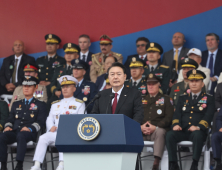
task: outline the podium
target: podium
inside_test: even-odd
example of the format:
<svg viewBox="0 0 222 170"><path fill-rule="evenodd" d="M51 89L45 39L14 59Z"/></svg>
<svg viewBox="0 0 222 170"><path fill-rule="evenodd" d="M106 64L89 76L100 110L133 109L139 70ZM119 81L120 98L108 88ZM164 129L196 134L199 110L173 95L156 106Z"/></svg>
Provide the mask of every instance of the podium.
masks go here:
<svg viewBox="0 0 222 170"><path fill-rule="evenodd" d="M141 129L139 123L126 116L122 114L87 114L83 115L61 115L60 118L55 145L59 152L64 152L64 166L65 170L124 170L135 170L137 155L139 153L142 151L144 144Z"/></svg>

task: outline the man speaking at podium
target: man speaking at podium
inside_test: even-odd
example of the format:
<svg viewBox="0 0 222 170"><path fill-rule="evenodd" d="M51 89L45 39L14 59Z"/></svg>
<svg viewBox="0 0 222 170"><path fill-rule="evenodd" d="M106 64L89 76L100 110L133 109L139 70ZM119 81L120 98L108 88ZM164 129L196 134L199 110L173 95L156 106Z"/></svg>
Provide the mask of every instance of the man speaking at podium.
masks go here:
<svg viewBox="0 0 222 170"><path fill-rule="evenodd" d="M143 113L142 100L141 93L136 89L125 87L124 88L124 83L126 79L126 70L124 66L120 63L114 62L108 70L108 77L112 87L113 88L104 90L98 93L98 99L95 101L94 106L91 113L94 114L123 114L131 118L141 124L144 116Z"/></svg>

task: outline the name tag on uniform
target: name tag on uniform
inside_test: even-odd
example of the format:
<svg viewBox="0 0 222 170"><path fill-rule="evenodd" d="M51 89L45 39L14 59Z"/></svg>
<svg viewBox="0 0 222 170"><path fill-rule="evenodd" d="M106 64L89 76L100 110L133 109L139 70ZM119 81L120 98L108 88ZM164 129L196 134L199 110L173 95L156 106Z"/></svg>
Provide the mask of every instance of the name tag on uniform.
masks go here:
<svg viewBox="0 0 222 170"><path fill-rule="evenodd" d="M20 104L18 109L17 107L16 110L22 110L21 106Z"/></svg>
<svg viewBox="0 0 222 170"><path fill-rule="evenodd" d="M69 105L69 109L77 110L75 109L78 108L74 105L71 105L70 107Z"/></svg>

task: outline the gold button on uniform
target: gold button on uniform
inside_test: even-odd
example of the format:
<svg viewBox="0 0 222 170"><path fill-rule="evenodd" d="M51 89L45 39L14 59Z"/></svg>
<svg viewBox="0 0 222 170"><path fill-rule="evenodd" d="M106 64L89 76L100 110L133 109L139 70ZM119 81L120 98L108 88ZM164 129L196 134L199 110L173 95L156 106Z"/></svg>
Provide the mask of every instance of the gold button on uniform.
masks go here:
<svg viewBox="0 0 222 170"><path fill-rule="evenodd" d="M193 109L195 107L192 106L191 108Z"/></svg>
<svg viewBox="0 0 222 170"><path fill-rule="evenodd" d="M48 80L48 78L45 79Z"/></svg>
<svg viewBox="0 0 222 170"><path fill-rule="evenodd" d="M192 119L192 117L189 118Z"/></svg>
<svg viewBox="0 0 222 170"><path fill-rule="evenodd" d="M48 67L45 68L48 69Z"/></svg>
<svg viewBox="0 0 222 170"><path fill-rule="evenodd" d="M48 75L48 73L45 74Z"/></svg>
<svg viewBox="0 0 222 170"><path fill-rule="evenodd" d="M189 121L189 126L191 124Z"/></svg>
<svg viewBox="0 0 222 170"><path fill-rule="evenodd" d="M193 113L193 111L190 112Z"/></svg>

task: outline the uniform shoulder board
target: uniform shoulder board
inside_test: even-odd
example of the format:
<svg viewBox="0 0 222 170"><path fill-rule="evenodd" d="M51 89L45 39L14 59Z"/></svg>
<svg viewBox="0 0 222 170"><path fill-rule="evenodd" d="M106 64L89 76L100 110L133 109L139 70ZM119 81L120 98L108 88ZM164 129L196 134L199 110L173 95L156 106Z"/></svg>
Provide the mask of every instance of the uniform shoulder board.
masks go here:
<svg viewBox="0 0 222 170"><path fill-rule="evenodd" d="M83 101L79 99L76 98L75 101L82 103L83 103Z"/></svg>
<svg viewBox="0 0 222 170"><path fill-rule="evenodd" d="M148 69L148 68L147 64L144 68Z"/></svg>
<svg viewBox="0 0 222 170"><path fill-rule="evenodd" d="M121 56L121 54L114 52L112 53L116 54L114 55Z"/></svg>
<svg viewBox="0 0 222 170"><path fill-rule="evenodd" d="M95 53L94 55L93 53L91 57L95 57Z"/></svg>
<svg viewBox="0 0 222 170"><path fill-rule="evenodd" d="M126 79L125 82L128 82L129 80L130 79Z"/></svg>
<svg viewBox="0 0 222 170"><path fill-rule="evenodd" d="M186 93L184 93L179 96L182 96L189 95Z"/></svg>
<svg viewBox="0 0 222 170"><path fill-rule="evenodd" d="M53 102L50 104L54 104L60 102L62 100L57 100Z"/></svg>
<svg viewBox="0 0 222 170"><path fill-rule="evenodd" d="M165 68L169 68L169 66L164 65L160 65L160 67Z"/></svg>

